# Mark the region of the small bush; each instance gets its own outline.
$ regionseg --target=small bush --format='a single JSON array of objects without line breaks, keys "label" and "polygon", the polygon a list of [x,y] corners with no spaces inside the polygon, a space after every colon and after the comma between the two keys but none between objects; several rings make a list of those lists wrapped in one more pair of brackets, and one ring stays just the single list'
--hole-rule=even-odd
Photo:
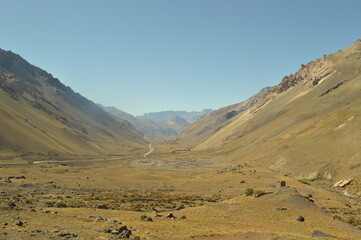
[{"label": "small bush", "polygon": [[254,192],[254,189],[250,188],[247,188],[245,191],[245,195],[247,196],[251,196]]},{"label": "small bush", "polygon": [[57,208],[66,208],[67,206],[67,204],[63,202],[57,202],[56,205]]}]

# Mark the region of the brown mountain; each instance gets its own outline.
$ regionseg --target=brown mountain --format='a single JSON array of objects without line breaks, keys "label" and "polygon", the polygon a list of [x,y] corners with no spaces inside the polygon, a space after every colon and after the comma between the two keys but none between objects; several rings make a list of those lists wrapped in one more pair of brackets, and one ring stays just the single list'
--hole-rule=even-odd
[{"label": "brown mountain", "polygon": [[255,104],[258,100],[266,95],[272,88],[270,87],[266,87],[259,92],[243,102],[225,107],[221,108],[201,117],[189,126],[178,136],[181,141],[194,141],[199,142],[203,141],[215,133],[225,125],[226,125],[228,121],[246,110]]},{"label": "brown mountain", "polygon": [[[335,178],[360,176],[360,156],[361,136],[360,131],[361,117],[361,40],[357,40],[353,45],[346,49],[330,55],[325,56],[302,66],[297,73],[284,77],[280,84],[275,87],[244,111],[229,120],[224,124],[209,127],[213,129],[220,127],[194,149],[196,150],[217,153],[220,159],[236,162],[246,162],[257,165],[261,165],[304,178]],[[206,126],[199,123],[199,128],[191,131],[195,133],[201,133]],[[181,136],[185,135],[191,129],[186,129]],[[195,139],[203,140],[202,136]],[[230,111],[225,109],[224,114]]]},{"label": "brown mountain", "polygon": [[92,102],[64,85],[50,74],[43,70],[30,64],[18,55],[8,51],[0,50],[0,139],[0,155],[32,154],[86,154],[121,153],[143,149],[145,145],[143,138],[143,134],[138,131],[127,121],[116,119]]}]

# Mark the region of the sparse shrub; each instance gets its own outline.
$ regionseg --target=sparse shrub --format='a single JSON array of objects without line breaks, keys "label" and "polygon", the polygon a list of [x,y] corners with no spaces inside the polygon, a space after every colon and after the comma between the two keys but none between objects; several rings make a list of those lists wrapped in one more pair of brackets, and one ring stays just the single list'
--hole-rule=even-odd
[{"label": "sparse shrub", "polygon": [[63,202],[57,202],[56,205],[57,208],[66,208],[67,206],[67,204]]},{"label": "sparse shrub", "polygon": [[53,201],[49,201],[45,203],[46,207],[54,207],[55,202]]},{"label": "sparse shrub", "polygon": [[247,188],[245,191],[245,195],[247,196],[251,196],[254,192],[254,189],[250,188]]}]

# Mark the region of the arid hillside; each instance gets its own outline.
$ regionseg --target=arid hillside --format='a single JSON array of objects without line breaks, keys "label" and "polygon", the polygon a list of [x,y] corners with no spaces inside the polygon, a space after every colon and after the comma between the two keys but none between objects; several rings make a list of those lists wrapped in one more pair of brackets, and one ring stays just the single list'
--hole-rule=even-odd
[{"label": "arid hillside", "polygon": [[37,156],[71,154],[81,155],[86,154],[120,154],[140,150],[144,152],[145,143],[143,139],[143,134],[138,131],[127,121],[113,118],[94,103],[77,93],[43,70],[30,64],[18,55],[8,51],[0,50],[0,154],[4,156],[25,155],[33,155]]},{"label": "arid hillside", "polygon": [[[360,176],[360,156],[361,136],[359,128],[360,124],[361,104],[361,40],[357,40],[353,45],[334,54],[328,55],[302,66],[297,73],[284,77],[280,84],[275,87],[251,106],[225,123],[221,121],[218,128],[211,125],[216,131],[204,141],[198,144],[195,150],[217,153],[219,158],[225,161],[246,162],[257,165],[261,165],[303,178],[341,178],[345,176]],[[196,122],[183,132],[181,136],[190,131],[195,132]],[[201,132],[206,127],[202,126],[197,131]],[[204,140],[195,135],[195,140]],[[210,118],[211,114],[200,119]]]},{"label": "arid hillside", "polygon": [[259,92],[248,99],[240,103],[221,108],[208,114],[203,116],[199,119],[189,126],[179,135],[178,140],[183,141],[194,141],[201,142],[208,138],[215,133],[221,128],[227,124],[233,118],[246,110],[258,102],[259,99],[264,97],[272,88],[270,87],[266,87]]}]

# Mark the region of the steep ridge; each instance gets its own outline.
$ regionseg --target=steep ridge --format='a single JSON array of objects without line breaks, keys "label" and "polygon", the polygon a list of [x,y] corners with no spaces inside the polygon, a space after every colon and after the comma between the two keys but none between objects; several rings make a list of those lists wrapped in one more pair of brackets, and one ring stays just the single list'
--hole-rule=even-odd
[{"label": "steep ridge", "polygon": [[77,93],[43,70],[30,64],[18,55],[8,51],[0,50],[0,129],[1,133],[0,142],[0,155],[33,154],[37,155],[60,154],[98,154],[109,153],[118,154],[130,151],[134,151],[146,148],[142,133],[138,131],[127,121],[113,118],[94,103]]},{"label": "steep ridge", "polygon": [[328,55],[302,66],[298,72],[285,78],[267,94],[246,110],[228,121],[224,126],[196,147],[195,150],[212,150],[218,152],[218,157],[224,160],[230,160],[235,162],[244,161],[254,164],[258,164],[305,178],[360,176],[360,163],[359,165],[361,136],[359,131],[361,107],[361,40],[357,40],[351,47],[333,54]]},{"label": "steep ridge", "polygon": [[222,108],[214,111],[208,114],[203,116],[185,129],[178,137],[178,141],[191,141],[202,142],[216,132],[226,125],[228,121],[246,110],[255,104],[259,99],[264,97],[268,92],[273,89],[270,87],[266,87],[259,91],[259,92],[243,102]]}]

